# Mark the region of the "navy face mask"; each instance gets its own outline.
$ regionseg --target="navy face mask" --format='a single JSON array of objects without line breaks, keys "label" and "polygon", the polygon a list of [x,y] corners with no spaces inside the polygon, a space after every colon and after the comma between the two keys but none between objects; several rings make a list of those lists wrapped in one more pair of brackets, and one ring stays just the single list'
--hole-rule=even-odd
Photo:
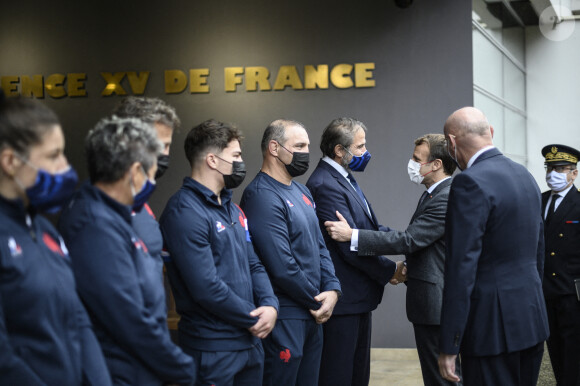
[{"label": "navy face mask", "polygon": [[132,210],[136,212],[140,211],[148,200],[155,189],[156,184],[150,180],[148,176],[143,167],[141,168],[146,177],[146,180],[139,192],[135,194],[133,186],[131,182],[131,187],[134,199],[134,202],[132,206]]},{"label": "navy face mask", "polygon": [[368,151],[368,150],[364,152],[361,156],[356,156],[351,153],[346,148],[344,149],[352,155],[352,158],[348,165],[349,169],[353,171],[358,171],[363,172],[371,158],[371,154]]},{"label": "navy face mask", "polygon": [[54,213],[58,212],[67,201],[73,193],[78,181],[78,176],[74,169],[70,166],[63,171],[53,174],[32,165],[26,161],[26,163],[38,171],[35,183],[25,191],[31,207],[41,212]]}]

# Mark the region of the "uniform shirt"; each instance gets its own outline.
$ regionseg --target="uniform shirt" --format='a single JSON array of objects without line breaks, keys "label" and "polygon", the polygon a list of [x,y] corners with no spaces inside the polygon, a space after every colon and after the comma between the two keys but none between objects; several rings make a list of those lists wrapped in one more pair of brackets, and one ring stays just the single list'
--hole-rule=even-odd
[{"label": "uniform shirt", "polygon": [[138,236],[142,239],[146,246],[150,255],[162,261],[161,254],[163,246],[163,240],[159,225],[152,210],[147,203],[146,203],[140,212],[132,212],[132,224]]},{"label": "uniform shirt", "polygon": [[225,189],[220,193],[221,204],[211,190],[191,178],[185,178],[181,189],[171,197],[160,219],[161,228],[170,259],[166,264],[178,311],[181,316],[179,327],[180,344],[188,349],[207,351],[233,351],[251,348],[260,341],[247,330],[257,322],[258,318],[250,316],[250,312],[260,306],[271,306],[278,309],[278,303],[264,268],[255,253],[248,234],[245,215],[241,209],[231,201],[232,191]]},{"label": "uniform shirt", "polygon": [[95,326],[95,330],[104,352],[111,375],[117,383],[148,385],[158,385],[164,382],[189,384],[194,381],[195,371],[193,360],[172,343],[166,324],[165,299],[160,260],[149,255],[148,250],[131,225],[131,208],[116,201],[94,186],[87,183],[75,195],[62,214],[59,227],[73,256],[72,264],[79,293],[89,312]]},{"label": "uniform shirt", "polygon": [[61,238],[49,222],[40,216],[27,215],[21,200],[9,201],[0,196],[0,385],[80,385],[84,377],[94,384],[110,385],[110,380],[101,350],[95,337],[88,316],[75,291],[75,281],[71,270],[68,252]]},{"label": "uniform shirt", "polygon": [[294,181],[289,186],[279,182],[261,171],[244,191],[241,204],[248,217],[248,225],[256,250],[271,278],[274,290],[280,302],[279,319],[312,319],[309,310],[317,310],[321,305],[313,299],[321,292],[333,290],[340,291],[341,287],[339,281],[335,275],[334,267],[320,230],[311,194],[305,186]]}]

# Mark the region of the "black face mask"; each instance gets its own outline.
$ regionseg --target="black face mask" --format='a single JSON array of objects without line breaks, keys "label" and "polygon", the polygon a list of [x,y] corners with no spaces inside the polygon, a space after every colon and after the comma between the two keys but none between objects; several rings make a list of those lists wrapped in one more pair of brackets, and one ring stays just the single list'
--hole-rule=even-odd
[{"label": "black face mask", "polygon": [[[291,177],[295,177],[305,174],[309,167],[309,153],[305,152],[292,152],[292,160],[290,164],[285,164],[278,158],[285,166],[286,170],[287,170]],[[286,150],[286,151],[290,152],[290,151],[280,144],[280,146]]]},{"label": "black face mask", "polygon": [[245,178],[246,174],[246,170],[245,163],[236,161],[231,162],[227,161],[216,155],[216,157],[223,161],[227,163],[232,164],[232,173],[228,175],[222,173],[218,171],[219,173],[223,175],[225,189],[233,189],[237,187],[242,183]]},{"label": "black face mask", "polygon": [[168,168],[169,167],[170,159],[169,155],[161,154],[160,154],[157,159],[157,167],[158,167],[155,175],[155,179],[157,179],[161,178]]}]

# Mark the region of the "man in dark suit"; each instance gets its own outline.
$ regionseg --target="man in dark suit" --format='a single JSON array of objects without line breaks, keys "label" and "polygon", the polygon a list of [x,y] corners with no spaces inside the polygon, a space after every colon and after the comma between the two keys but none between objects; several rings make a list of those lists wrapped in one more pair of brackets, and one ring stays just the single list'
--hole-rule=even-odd
[{"label": "man in dark suit", "polygon": [[548,335],[548,324],[541,283],[544,259],[543,222],[541,214],[541,196],[537,184],[525,167],[510,160],[492,145],[493,129],[481,111],[468,106],[455,112],[447,119],[444,129],[449,151],[463,172],[455,176],[451,187],[446,218],[446,250],[445,277],[442,310],[439,367],[442,376],[451,381],[460,381],[455,372],[456,354],[461,353],[463,378],[466,385],[536,385],[543,352],[543,343]]},{"label": "man in dark suit", "polygon": [[551,190],[543,193],[542,198],[543,213],[545,220],[545,263],[543,287],[550,329],[550,336],[547,342],[552,366],[558,385],[580,385],[580,298],[578,294],[580,287],[580,191],[573,184],[578,175],[577,164],[580,154],[579,150],[563,145],[548,145],[542,149],[542,154],[545,158],[546,172],[546,181]]},{"label": "man in dark suit", "polygon": [[[427,189],[421,197],[408,227],[405,231],[395,231],[385,232],[361,229],[351,229],[346,221],[333,222],[329,221],[325,223],[329,235],[336,241],[351,241],[351,247],[358,248],[358,256],[370,256],[380,254],[406,254],[407,277],[406,310],[409,321],[413,323],[415,338],[425,385],[448,385],[455,384],[443,379],[439,373],[437,362],[439,351],[439,329],[442,299],[445,256],[444,232],[445,228],[445,216],[451,181],[451,176],[457,167],[446,150],[444,134],[427,134],[417,139],[412,157],[408,165],[408,172],[412,182],[425,185]],[[459,360],[456,365],[459,370]]]},{"label": "man in dark suit", "polygon": [[336,210],[340,211],[355,228],[378,230],[380,226],[371,207],[350,171],[363,171],[370,158],[370,154],[366,149],[366,128],[362,122],[349,118],[340,118],[332,121],[323,132],[320,147],[324,156],[306,184],[312,194],[316,207],[316,213],[338,277],[342,285],[343,295],[334,310],[333,317],[323,326],[324,336],[323,352],[318,385],[368,385],[370,372],[371,313],[381,301],[385,284],[392,278],[397,269],[396,263],[379,255],[374,259],[358,259],[355,251],[350,250],[348,243],[339,243],[332,240],[324,230],[324,221],[336,219]]}]

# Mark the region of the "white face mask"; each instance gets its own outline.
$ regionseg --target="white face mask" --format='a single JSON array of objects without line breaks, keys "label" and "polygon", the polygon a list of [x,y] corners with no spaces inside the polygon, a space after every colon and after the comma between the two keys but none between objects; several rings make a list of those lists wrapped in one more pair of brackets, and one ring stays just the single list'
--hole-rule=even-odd
[{"label": "white face mask", "polygon": [[553,191],[558,192],[564,190],[568,184],[567,175],[569,173],[559,173],[553,170],[551,172],[546,174],[546,180],[547,184]]},{"label": "white face mask", "polygon": [[408,165],[408,173],[411,181],[419,185],[423,182],[424,178],[427,174],[431,173],[431,171],[425,174],[426,175],[421,175],[420,170],[421,166],[433,162],[433,161],[422,164],[411,159],[410,158]]}]

